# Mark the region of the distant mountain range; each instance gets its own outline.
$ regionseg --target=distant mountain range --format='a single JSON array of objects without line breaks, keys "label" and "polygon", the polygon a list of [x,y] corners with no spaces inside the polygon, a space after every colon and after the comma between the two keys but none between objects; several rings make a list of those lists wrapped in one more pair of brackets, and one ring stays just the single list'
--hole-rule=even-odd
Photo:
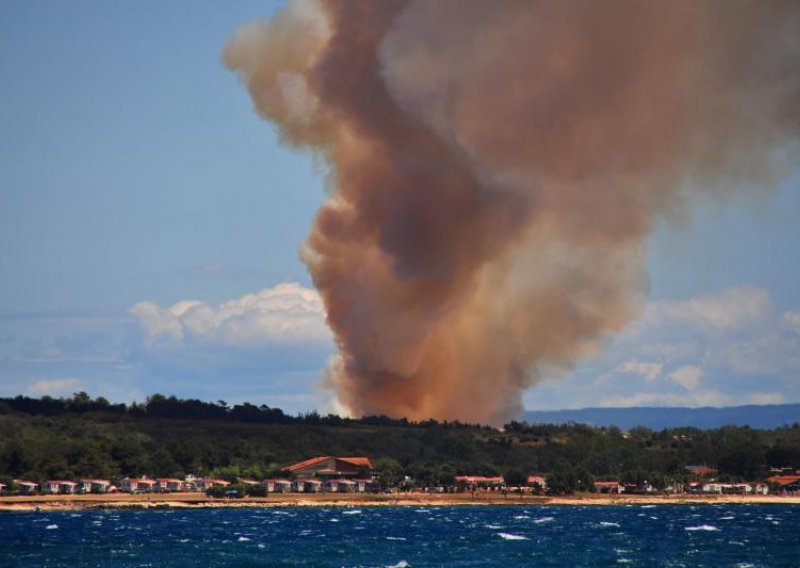
[{"label": "distant mountain range", "polygon": [[569,422],[585,423],[597,426],[616,426],[623,430],[638,426],[644,426],[656,430],[675,427],[693,427],[703,429],[716,428],[727,424],[746,425],[754,428],[769,429],[800,422],[800,404],[785,404],[781,405],[754,405],[731,407],[707,407],[699,408],[665,407],[594,408],[548,411],[525,411],[520,419],[532,423],[542,423],[561,424]]}]

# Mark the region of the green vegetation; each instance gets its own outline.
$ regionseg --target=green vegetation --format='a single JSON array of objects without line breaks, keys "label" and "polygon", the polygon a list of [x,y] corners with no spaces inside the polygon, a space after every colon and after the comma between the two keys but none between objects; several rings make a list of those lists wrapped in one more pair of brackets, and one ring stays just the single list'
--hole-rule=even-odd
[{"label": "green vegetation", "polygon": [[634,483],[645,479],[657,487],[689,479],[684,466],[703,463],[718,469],[720,481],[762,480],[771,468],[800,468],[800,424],[773,430],[760,430],[730,426],[712,430],[680,428],[657,431],[636,427],[625,434],[616,428],[597,428],[576,424],[560,426],[511,422],[502,431],[483,426],[431,421],[416,423],[382,417],[355,419],[317,415],[288,416],[279,409],[246,404],[229,407],[224,401],[212,403],[153,395],[144,404],[116,405],[79,393],[68,399],[0,398],[0,481],[18,478],[35,480],[97,477],[114,479],[139,475],[181,477],[186,474],[209,475],[234,480],[240,477],[259,479],[278,475],[283,466],[316,455],[366,455],[372,458],[383,486],[401,484],[407,475],[423,485],[450,485],[456,475],[503,475],[518,480],[535,473],[546,474],[548,485],[558,493],[590,487],[594,480],[615,479]]}]

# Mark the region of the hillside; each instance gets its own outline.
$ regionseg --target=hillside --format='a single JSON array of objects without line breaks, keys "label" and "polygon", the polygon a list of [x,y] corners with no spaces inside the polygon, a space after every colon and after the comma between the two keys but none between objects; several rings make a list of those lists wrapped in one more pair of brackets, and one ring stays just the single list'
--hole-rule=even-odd
[{"label": "hillside", "polygon": [[686,476],[685,465],[706,464],[719,468],[721,477],[752,480],[764,477],[770,467],[800,468],[800,425],[772,430],[730,427],[708,430],[685,428],[655,431],[640,427],[625,433],[614,427],[592,427],[579,424],[551,425],[511,422],[502,431],[483,426],[427,421],[418,423],[381,417],[354,419],[316,415],[290,416],[267,406],[216,404],[154,395],[141,405],[111,405],[103,399],[93,400],[81,393],[70,399],[0,399],[0,480],[14,478],[46,479],[99,477],[115,479],[138,475],[179,477],[188,474],[263,478],[279,474],[284,466],[317,455],[369,455],[385,482],[409,476],[426,484],[438,484],[458,474],[489,475],[526,474],[568,471],[595,478],[619,478],[678,479]]}]

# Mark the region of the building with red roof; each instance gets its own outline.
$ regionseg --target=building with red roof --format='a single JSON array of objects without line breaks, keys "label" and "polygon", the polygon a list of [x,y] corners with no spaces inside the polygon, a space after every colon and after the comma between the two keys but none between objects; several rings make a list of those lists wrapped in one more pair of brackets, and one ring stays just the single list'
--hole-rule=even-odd
[{"label": "building with red roof", "polygon": [[356,476],[360,474],[365,470],[371,472],[374,468],[369,458],[365,457],[352,457],[318,456],[288,466],[283,470],[298,477],[309,477],[344,478]]},{"label": "building with red roof", "polygon": [[614,493],[618,494],[624,491],[623,486],[617,481],[595,481],[594,484],[595,490],[600,493]]},{"label": "building with red roof", "polygon": [[772,476],[767,478],[766,482],[771,484],[776,485],[780,488],[785,488],[796,485],[800,485],[800,475],[779,475],[777,476]]}]

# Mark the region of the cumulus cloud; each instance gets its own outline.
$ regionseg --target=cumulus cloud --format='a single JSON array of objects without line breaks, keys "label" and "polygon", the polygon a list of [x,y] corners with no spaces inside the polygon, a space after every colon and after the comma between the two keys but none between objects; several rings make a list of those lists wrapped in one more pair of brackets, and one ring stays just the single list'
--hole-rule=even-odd
[{"label": "cumulus cloud", "polygon": [[[613,340],[604,352],[581,362],[564,380],[565,388],[579,392],[567,404],[619,406],[679,406],[773,404],[796,401],[790,394],[795,391],[800,371],[800,311],[791,306],[776,310],[767,291],[756,286],[739,286],[711,295],[650,303],[630,329]],[[558,383],[531,391],[528,398],[530,407],[537,407],[537,392],[545,397],[547,408],[566,406],[557,393]]]},{"label": "cumulus cloud", "polygon": [[769,295],[763,288],[748,285],[729,289],[718,294],[700,296],[688,300],[654,303],[649,306],[643,320],[645,326],[654,326],[676,324],[707,332],[728,332],[745,328],[750,325],[763,321],[768,316],[771,306]]},{"label": "cumulus cloud", "polygon": [[294,283],[282,283],[254,294],[249,294],[215,305],[193,300],[182,300],[166,308],[149,301],[142,301],[133,306],[130,311],[139,321],[144,334],[145,344],[151,348],[165,348],[185,346],[186,344],[227,347],[258,347],[266,345],[326,344],[330,342],[330,333],[326,325],[323,305],[316,291]]},{"label": "cumulus cloud", "polygon": [[659,363],[648,363],[635,360],[631,360],[623,363],[616,368],[616,372],[637,374],[642,376],[647,382],[651,382],[658,378],[662,372],[663,364]]},{"label": "cumulus cloud", "polygon": [[669,379],[685,388],[687,391],[695,391],[699,385],[700,380],[704,374],[702,369],[696,366],[688,365],[679,368],[666,375]]}]

